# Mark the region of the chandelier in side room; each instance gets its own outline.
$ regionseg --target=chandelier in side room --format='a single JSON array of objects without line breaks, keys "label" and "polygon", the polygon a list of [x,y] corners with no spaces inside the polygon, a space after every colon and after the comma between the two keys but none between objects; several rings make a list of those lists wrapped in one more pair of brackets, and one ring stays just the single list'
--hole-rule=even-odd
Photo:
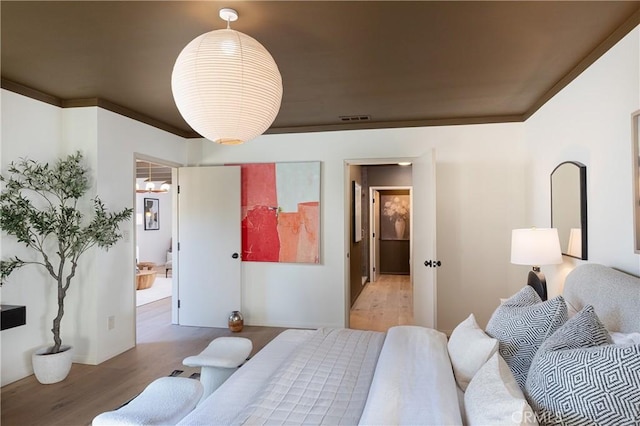
[{"label": "chandelier in side room", "polygon": [[203,137],[221,144],[240,144],[261,135],[273,122],[278,113],[282,97],[282,80],[277,65],[271,55],[258,41],[247,35],[230,28],[230,22],[237,20],[238,16],[236,10],[225,8],[220,10],[220,17],[227,22],[227,28],[213,31],[200,35],[189,43],[178,56],[173,69],[171,82],[173,95],[177,108],[187,123]]},{"label": "chandelier in side room", "polygon": [[[156,189],[156,183],[152,179],[151,163],[148,163],[148,178],[138,178],[135,185],[137,193],[165,193],[170,191],[171,187],[169,183],[165,181],[161,181],[160,187]],[[142,184],[144,184],[144,188],[142,188]]]}]

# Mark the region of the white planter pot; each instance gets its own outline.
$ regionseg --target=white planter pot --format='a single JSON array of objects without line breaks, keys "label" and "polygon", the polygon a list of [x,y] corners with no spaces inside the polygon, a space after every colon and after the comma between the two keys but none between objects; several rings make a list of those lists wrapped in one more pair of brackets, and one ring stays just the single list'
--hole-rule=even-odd
[{"label": "white planter pot", "polygon": [[60,382],[66,378],[71,368],[72,362],[73,351],[71,346],[62,345],[61,352],[54,354],[46,354],[50,347],[46,347],[38,349],[32,354],[32,364],[36,378],[41,384],[50,384]]}]

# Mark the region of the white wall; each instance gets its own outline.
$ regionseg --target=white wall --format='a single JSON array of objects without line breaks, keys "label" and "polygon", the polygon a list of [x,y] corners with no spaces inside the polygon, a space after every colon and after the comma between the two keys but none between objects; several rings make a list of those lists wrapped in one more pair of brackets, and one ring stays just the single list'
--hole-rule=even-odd
[{"label": "white wall", "polygon": [[[25,267],[14,273],[0,289],[0,296],[3,304],[26,305],[27,321],[26,325],[2,331],[1,339],[2,347],[2,386],[32,373],[30,351],[53,341],[50,330],[56,310],[55,294],[55,282],[44,270],[34,267]],[[2,90],[0,94],[1,110],[1,132],[2,172],[5,173],[10,162],[25,156],[38,161],[49,161],[67,153],[62,150],[62,122],[60,109],[43,103],[33,101],[27,98]],[[30,260],[31,253],[3,234],[2,238],[1,255],[3,259],[13,254]],[[66,331],[62,336],[64,342],[67,335]]]},{"label": "white wall", "polygon": [[169,249],[172,236],[172,225],[173,221],[172,202],[172,192],[165,193],[136,193],[136,212],[139,214],[144,214],[144,205],[143,203],[145,198],[154,198],[159,200],[159,230],[145,230],[143,224],[136,225],[137,245],[139,252],[139,261],[149,261],[161,265],[166,264],[166,256]]},{"label": "white wall", "polygon": [[[182,164],[186,163],[186,147],[182,138],[106,110],[98,109],[98,192],[103,200],[113,206],[134,207],[135,155],[142,154],[151,158]],[[90,363],[100,363],[134,346],[135,342],[135,292],[133,284],[135,277],[135,230],[135,217],[127,223],[126,229],[129,236],[107,253],[102,253],[96,265],[101,279],[97,287],[96,300],[100,301],[94,315],[97,322],[97,332],[91,341],[96,347],[96,354]],[[109,316],[115,317],[115,329],[108,330],[107,325]]]},{"label": "white wall", "polygon": [[[180,163],[186,163],[186,146],[181,138],[97,107],[61,109],[3,90],[1,94],[2,118],[2,169],[4,173],[9,162],[24,156],[38,160],[51,162],[78,149],[84,154],[94,179],[89,197],[98,194],[107,207],[114,210],[135,206],[134,173],[136,153]],[[99,363],[134,346],[135,342],[134,239],[135,218],[121,227],[125,238],[107,252],[95,248],[81,258],[81,266],[68,294],[62,328],[63,342],[73,344],[75,350],[74,361],[93,364]],[[51,343],[51,322],[55,314],[55,287],[45,273],[35,267],[26,267],[14,273],[0,291],[3,304],[27,305],[27,325],[2,332],[2,386],[33,373],[30,358],[32,349]],[[2,236],[2,258],[25,252],[12,239]],[[115,327],[109,331],[107,325],[110,315],[115,318]]]},{"label": "white wall", "polygon": [[526,216],[525,200],[526,172],[527,159],[524,155],[522,125],[514,125],[513,131],[500,137],[471,131],[469,138],[448,141],[437,152],[437,239],[438,257],[444,264],[438,270],[438,328],[448,333],[472,312],[479,324],[484,326],[499,303],[500,298],[514,293],[526,284],[526,279],[510,263],[510,246],[511,232]]},{"label": "white wall", "polygon": [[[345,160],[416,157],[432,148],[436,148],[438,205],[438,256],[444,265],[438,270],[439,306],[441,294],[455,300],[452,306],[443,305],[439,309],[438,328],[449,329],[467,316],[470,308],[485,321],[512,283],[509,279],[508,257],[510,230],[524,216],[524,179],[521,123],[483,125],[352,131],[262,136],[242,146],[220,146],[208,141],[191,142],[191,159],[202,153],[200,164],[222,164],[230,162],[306,161],[322,161],[321,200],[321,265],[242,262],[242,307],[246,323],[257,325],[308,327],[345,325],[345,301],[346,236],[349,228],[345,222]],[[473,302],[476,292],[494,303],[487,307]],[[459,268],[474,270],[462,277]]]},{"label": "white wall", "polygon": [[[631,113],[640,108],[640,30],[636,28],[532,116],[525,124],[526,147],[532,159],[529,172],[528,209],[528,221],[519,225],[546,227],[550,226],[550,174],[559,163],[570,160],[582,162],[587,168],[588,262],[605,264],[638,275],[640,268],[633,244],[632,159]],[[565,265],[542,267],[547,277],[550,297],[561,293],[565,275],[580,261],[565,257]],[[526,274],[526,268],[522,267],[522,275]]]}]

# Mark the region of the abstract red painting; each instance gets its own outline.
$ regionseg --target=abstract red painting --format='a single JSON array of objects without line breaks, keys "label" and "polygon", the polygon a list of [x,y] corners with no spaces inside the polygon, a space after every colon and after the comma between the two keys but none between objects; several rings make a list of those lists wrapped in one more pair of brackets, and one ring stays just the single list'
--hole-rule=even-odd
[{"label": "abstract red painting", "polygon": [[292,162],[290,163],[260,163],[240,164],[241,170],[242,251],[242,261],[303,263],[319,263],[320,227],[320,162]]}]

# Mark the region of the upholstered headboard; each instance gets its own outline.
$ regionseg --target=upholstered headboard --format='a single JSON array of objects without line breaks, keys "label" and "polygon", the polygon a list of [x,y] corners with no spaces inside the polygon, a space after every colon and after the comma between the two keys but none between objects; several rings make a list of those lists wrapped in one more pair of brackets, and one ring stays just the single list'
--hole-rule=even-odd
[{"label": "upholstered headboard", "polygon": [[570,312],[573,310],[578,311],[588,304],[594,306],[595,312],[609,331],[628,333],[635,332],[640,332],[640,278],[627,274],[599,264],[582,264],[572,271],[566,278],[563,294]]}]

